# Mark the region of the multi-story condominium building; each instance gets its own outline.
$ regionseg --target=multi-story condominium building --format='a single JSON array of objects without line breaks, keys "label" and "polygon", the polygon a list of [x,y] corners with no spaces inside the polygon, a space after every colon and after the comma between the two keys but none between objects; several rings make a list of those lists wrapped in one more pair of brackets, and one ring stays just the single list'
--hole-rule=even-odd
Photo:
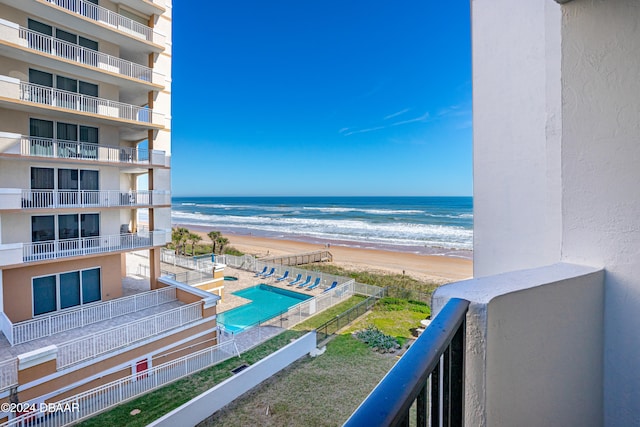
[{"label": "multi-story condominium building", "polygon": [[[201,293],[160,283],[160,249],[170,238],[171,46],[171,0],[0,0],[0,329],[0,401],[17,402],[55,400],[143,370],[159,362],[183,355],[189,350],[208,345],[215,340],[215,300]],[[127,251],[148,251],[151,277],[144,293],[136,293],[123,285]],[[0,413],[1,420],[16,414]]]}]

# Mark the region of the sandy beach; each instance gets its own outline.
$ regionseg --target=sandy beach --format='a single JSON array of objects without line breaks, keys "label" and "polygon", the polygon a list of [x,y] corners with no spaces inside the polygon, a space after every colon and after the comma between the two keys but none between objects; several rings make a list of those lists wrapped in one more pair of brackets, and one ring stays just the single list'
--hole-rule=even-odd
[{"label": "sandy beach", "polygon": [[[440,284],[466,279],[472,277],[472,261],[468,259],[444,256],[423,255],[383,250],[355,248],[335,245],[331,245],[329,249],[333,256],[333,263],[346,269],[358,271],[369,271],[381,273],[404,273],[419,280],[434,282]],[[262,237],[243,235],[223,234],[230,241],[230,245],[245,253],[261,257],[308,252],[327,248],[323,245],[289,240],[270,239]],[[200,234],[203,238],[202,245],[210,242],[205,231],[189,226],[190,231]]]}]

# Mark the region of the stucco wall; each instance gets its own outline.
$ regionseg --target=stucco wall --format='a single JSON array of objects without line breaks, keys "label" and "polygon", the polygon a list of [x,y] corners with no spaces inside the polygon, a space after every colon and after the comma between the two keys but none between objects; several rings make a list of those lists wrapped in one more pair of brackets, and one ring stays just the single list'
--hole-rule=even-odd
[{"label": "stucco wall", "polygon": [[556,264],[547,267],[518,271],[446,285],[436,291],[433,298],[433,310],[436,315],[450,298],[464,298],[471,302],[467,319],[465,406],[465,424],[471,426],[600,426],[602,418],[603,338],[603,284],[604,272],[590,267],[566,264]]},{"label": "stucco wall", "polygon": [[32,318],[32,277],[41,276],[63,272],[97,267],[101,267],[101,284],[102,300],[116,299],[122,295],[122,284],[120,274],[112,274],[120,270],[120,255],[110,255],[110,256],[90,258],[64,262],[50,263],[27,267],[3,270],[4,311],[9,318],[14,323]]},{"label": "stucco wall", "polygon": [[575,1],[564,6],[562,39],[563,67],[563,208],[564,212],[563,243],[563,258],[569,261],[605,266],[607,271],[605,294],[605,339],[604,354],[605,426],[640,425],[640,333],[640,317],[638,313],[640,306],[640,195],[638,188],[640,177],[640,5],[637,0]]},{"label": "stucco wall", "polygon": [[560,6],[552,1],[473,0],[472,5],[474,149],[474,277],[559,262],[560,256],[560,219],[559,154],[559,69],[544,61],[549,58],[549,46],[559,45]]}]

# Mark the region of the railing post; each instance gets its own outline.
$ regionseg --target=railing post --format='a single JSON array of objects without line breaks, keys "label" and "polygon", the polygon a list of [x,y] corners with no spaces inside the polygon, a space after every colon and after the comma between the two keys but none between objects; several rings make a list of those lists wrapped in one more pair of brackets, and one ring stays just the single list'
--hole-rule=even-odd
[{"label": "railing post", "polygon": [[441,372],[442,358],[433,370],[431,374],[431,426],[440,426],[441,410],[441,398],[442,400],[441,391]]},{"label": "railing post", "polygon": [[464,426],[464,414],[465,410],[464,399],[464,383],[465,369],[464,360],[466,333],[466,323],[464,320],[451,342],[450,347],[450,355],[451,359],[450,363],[451,371],[450,385],[451,389],[450,394],[450,425],[457,426]]}]

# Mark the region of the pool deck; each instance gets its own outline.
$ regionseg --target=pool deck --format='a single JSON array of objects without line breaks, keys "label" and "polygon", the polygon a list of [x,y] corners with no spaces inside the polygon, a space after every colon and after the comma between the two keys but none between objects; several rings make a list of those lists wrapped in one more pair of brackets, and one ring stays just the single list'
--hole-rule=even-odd
[{"label": "pool deck", "polygon": [[308,296],[316,296],[322,293],[323,289],[319,287],[313,290],[309,291],[305,289],[299,289],[294,286],[286,286],[289,280],[293,280],[293,278],[280,282],[275,281],[278,276],[274,276],[267,279],[260,277],[255,277],[254,273],[229,267],[225,267],[224,276],[230,276],[237,277],[238,281],[224,281],[223,299],[217,304],[217,313],[221,313],[251,302],[252,301],[232,294],[234,292],[260,284],[266,284],[271,286],[289,290]]}]

